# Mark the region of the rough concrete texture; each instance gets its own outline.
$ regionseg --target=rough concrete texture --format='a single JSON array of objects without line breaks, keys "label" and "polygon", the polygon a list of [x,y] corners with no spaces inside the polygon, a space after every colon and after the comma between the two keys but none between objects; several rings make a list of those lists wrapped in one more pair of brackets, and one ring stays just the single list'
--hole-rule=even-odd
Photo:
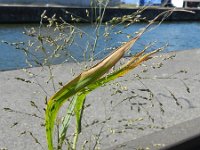
[{"label": "rough concrete texture", "polygon": [[[111,83],[110,86],[105,86],[100,88],[88,95],[85,106],[84,115],[82,122],[82,131],[78,145],[79,150],[82,146],[85,149],[93,149],[97,148],[104,149],[147,135],[154,132],[195,118],[200,117],[200,65],[200,48],[192,50],[162,54],[155,58],[145,63],[127,75]],[[36,150],[47,149],[45,138],[45,128],[41,126],[45,120],[35,117],[35,114],[44,118],[45,96],[49,97],[54,93],[50,82],[48,82],[49,76],[47,68],[33,68],[28,70],[33,74],[28,74],[21,70],[0,72],[0,93],[1,97],[0,114],[0,149],[19,150],[25,149]],[[74,77],[71,68],[76,74],[80,71],[80,67],[72,63],[60,65],[54,66],[53,73],[55,77],[56,89],[60,88],[59,82],[65,83]],[[39,111],[30,104],[32,100],[38,107]],[[27,82],[18,81],[17,78],[24,78]],[[66,111],[62,108],[60,116]],[[17,112],[9,112],[9,108]],[[71,127],[69,133],[73,133]],[[72,122],[72,128],[74,127]]]},{"label": "rough concrete texture", "polygon": [[199,150],[200,148],[200,125],[199,127],[200,121],[200,117],[192,120],[181,123],[168,128],[157,132],[152,133],[137,139],[128,141],[116,146],[110,147],[109,146],[108,150],[115,150],[122,149],[127,150],[140,149],[159,150],[157,149],[166,150]]}]

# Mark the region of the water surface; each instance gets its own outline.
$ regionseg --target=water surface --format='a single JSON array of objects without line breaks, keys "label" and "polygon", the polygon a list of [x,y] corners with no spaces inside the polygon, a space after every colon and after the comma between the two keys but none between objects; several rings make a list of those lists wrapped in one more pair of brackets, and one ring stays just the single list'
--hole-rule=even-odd
[{"label": "water surface", "polygon": [[[200,42],[199,38],[200,32],[200,22],[173,22],[171,23],[164,23],[157,27],[147,32],[134,46],[131,50],[131,53],[134,53],[143,49],[148,43],[156,41],[156,44],[150,49],[154,49],[162,46],[168,43],[168,47],[165,50],[165,52],[173,51],[190,50],[200,47]],[[120,25],[107,32],[111,33],[109,37],[105,39],[103,35],[105,32],[105,26],[101,26],[99,33],[99,40],[96,46],[95,51],[95,58],[99,59],[103,57],[108,54],[111,50],[107,48],[119,46],[121,42],[127,41],[127,35],[132,35],[141,28],[145,26],[145,24],[136,24],[124,29],[124,25]],[[8,45],[0,43],[0,70],[6,70],[17,69],[27,67],[27,65],[25,62],[25,57],[23,52],[12,47]],[[81,38],[77,37],[74,38],[76,44],[69,47],[70,54],[78,61],[84,61],[83,55],[83,51],[88,47],[88,43],[90,43],[90,48],[94,42],[95,34],[96,34],[94,25],[86,24],[80,24],[76,26],[87,33],[91,37],[85,36]],[[38,25],[28,24],[4,24],[0,26],[0,41],[18,42],[19,41],[28,41],[29,37],[25,36],[22,32],[23,32],[25,28],[30,28],[31,26],[38,27]],[[51,62],[55,63],[53,64],[58,64],[62,62],[65,58],[64,56]],[[123,31],[123,34],[115,34],[119,31]],[[52,31],[52,36],[54,34]]]}]

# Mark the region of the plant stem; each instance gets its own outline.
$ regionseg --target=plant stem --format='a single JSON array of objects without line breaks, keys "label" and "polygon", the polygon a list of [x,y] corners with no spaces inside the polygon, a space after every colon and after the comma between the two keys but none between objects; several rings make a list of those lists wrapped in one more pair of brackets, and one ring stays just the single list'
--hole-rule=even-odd
[{"label": "plant stem", "polygon": [[79,136],[77,129],[76,130],[74,136],[72,148],[74,150],[76,150],[76,147],[78,139],[78,134]]}]

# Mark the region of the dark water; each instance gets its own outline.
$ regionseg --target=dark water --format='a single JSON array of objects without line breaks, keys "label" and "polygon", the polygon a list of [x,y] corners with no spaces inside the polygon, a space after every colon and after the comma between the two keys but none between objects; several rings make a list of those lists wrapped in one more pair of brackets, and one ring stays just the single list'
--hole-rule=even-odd
[{"label": "dark water", "polygon": [[[151,49],[157,48],[162,46],[168,43],[168,47],[167,47],[164,52],[185,50],[189,50],[200,47],[200,22],[181,22],[179,23],[175,22],[172,23],[164,23],[157,27],[149,31],[135,44],[131,50],[131,54],[132,53],[142,50],[148,43],[157,41],[156,43]],[[95,55],[96,59],[101,58],[105,55],[111,51],[106,49],[110,47],[115,47],[121,44],[119,43],[127,40],[127,34],[133,35],[136,31],[145,26],[145,24],[135,24],[125,29],[122,24],[109,31],[112,34],[106,39],[102,36],[105,30],[105,26],[101,26],[99,34],[99,40],[96,47],[95,51]],[[6,70],[17,69],[22,68],[27,66],[23,52],[12,47],[8,45],[1,43],[0,46],[0,70]],[[95,27],[89,24],[79,24],[78,27],[87,33],[91,37],[85,36],[82,38],[77,37],[74,39],[76,44],[71,46],[70,46],[69,50],[71,54],[76,60],[81,61],[83,60],[83,49],[87,49],[88,43],[94,43],[95,31]],[[28,41],[29,37],[26,36],[22,33],[24,29],[33,26],[37,27],[38,25],[19,25],[14,24],[10,25],[3,24],[5,25],[0,25],[0,41],[4,40],[5,41],[13,42],[20,41]],[[65,59],[64,56],[59,59],[52,61],[55,64],[59,64]],[[124,34],[114,34],[119,31],[122,30]]]}]

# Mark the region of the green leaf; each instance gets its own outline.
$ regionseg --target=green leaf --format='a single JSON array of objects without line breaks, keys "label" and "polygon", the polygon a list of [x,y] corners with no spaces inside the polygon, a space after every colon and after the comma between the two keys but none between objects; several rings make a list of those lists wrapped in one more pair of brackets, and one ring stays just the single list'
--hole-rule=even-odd
[{"label": "green leaf", "polygon": [[75,106],[77,99],[77,95],[75,95],[69,105],[67,109],[66,115],[63,119],[62,124],[61,122],[61,126],[59,130],[59,146],[58,146],[60,150],[62,147],[62,145],[65,139],[66,135],[69,125],[72,115],[74,111]]},{"label": "green leaf", "polygon": [[85,101],[86,97],[86,96],[89,92],[84,93],[82,92],[75,95],[77,95],[76,105],[74,110],[76,118],[76,127],[74,137],[73,145],[72,149],[76,150],[77,141],[80,133],[81,131],[81,123],[82,117],[84,106]]},{"label": "green leaf", "polygon": [[162,50],[163,49],[165,48],[163,47],[161,48],[160,48],[144,55],[142,54],[146,51],[141,51],[141,52],[132,57],[133,58],[126,63],[128,64],[126,64],[121,68],[113,72],[102,78],[101,78],[93,83],[89,85],[85,88],[85,91],[89,92],[94,90],[99,87],[113,80],[115,80],[115,79],[123,76],[133,69],[139,65],[143,62],[151,58],[150,56]]},{"label": "green leaf", "polygon": [[139,38],[144,32],[144,31],[137,36],[121,46],[122,47],[117,48],[116,51],[104,59],[88,70],[85,71],[72,80],[61,89],[54,95],[50,98],[47,104],[47,108],[45,113],[46,133],[48,145],[48,150],[53,150],[53,141],[54,123],[58,112],[60,108],[63,104],[65,102],[72,96],[84,89],[90,84],[94,82],[100,78],[114,66],[124,55]]},{"label": "green leaf", "polygon": [[79,134],[81,131],[81,122],[83,111],[85,101],[86,97],[86,95],[89,93],[79,93],[81,94],[77,93],[79,94],[75,94],[78,95],[75,108],[74,113],[75,111],[76,119],[76,123],[77,133]]}]

